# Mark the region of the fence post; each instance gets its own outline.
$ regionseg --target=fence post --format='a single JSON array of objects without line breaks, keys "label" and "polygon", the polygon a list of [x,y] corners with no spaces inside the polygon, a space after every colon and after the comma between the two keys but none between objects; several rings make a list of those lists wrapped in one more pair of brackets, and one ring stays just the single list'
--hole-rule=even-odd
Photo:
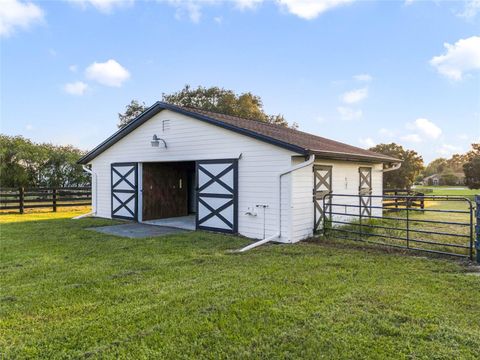
[{"label": "fence post", "polygon": [[409,248],[410,232],[410,226],[409,222],[410,222],[409,216],[410,198],[407,197],[406,202],[406,226],[407,248]]},{"label": "fence post", "polygon": [[57,210],[57,189],[55,188],[53,188],[52,197],[53,212],[56,212]]},{"label": "fence post", "polygon": [[480,265],[480,195],[475,195],[476,211],[476,224],[475,228],[476,238],[475,244],[476,254],[476,260]]},{"label": "fence post", "polygon": [[23,214],[24,212],[24,187],[20,187],[19,190],[19,210],[20,214]]}]

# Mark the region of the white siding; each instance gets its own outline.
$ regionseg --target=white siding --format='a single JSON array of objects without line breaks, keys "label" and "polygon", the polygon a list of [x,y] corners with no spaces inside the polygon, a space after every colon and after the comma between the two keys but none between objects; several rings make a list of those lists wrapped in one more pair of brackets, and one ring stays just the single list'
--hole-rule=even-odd
[{"label": "white siding", "polygon": [[[292,189],[291,212],[292,216],[291,235],[292,242],[296,242],[311,236],[313,231],[314,213],[313,193],[314,179],[313,168],[311,166],[298,170],[292,174]],[[359,162],[323,160],[317,158],[314,164],[332,166],[332,192],[335,194],[343,194],[358,195],[359,181],[359,167],[372,167],[372,195],[382,195],[383,191],[383,164],[372,164]],[[334,197],[333,202],[339,204],[354,205],[358,205],[358,197]],[[334,212],[345,213],[345,206],[338,206],[333,208]],[[372,206],[381,206],[381,198],[373,199]],[[358,213],[358,208],[347,207],[347,213]],[[372,209],[372,215],[381,215],[382,209]],[[339,216],[338,216],[334,218],[341,221],[348,221],[353,219]],[[294,158],[293,163],[295,164],[303,161],[302,159]]]},{"label": "white siding", "polygon": [[[278,232],[278,214],[279,210],[278,191],[278,174],[291,166],[292,152],[240,134],[170,111],[165,109],[92,160],[92,169],[98,176],[97,216],[110,218],[111,214],[111,195],[110,164],[116,162],[142,162],[185,161],[214,159],[237,158],[242,155],[239,161],[239,188],[238,225],[239,233],[250,238],[263,238],[263,211],[254,207],[258,204],[269,205],[265,212],[265,235],[270,236]],[[290,175],[286,175],[282,182],[282,242],[290,242],[291,229],[290,204]],[[169,148],[152,148],[150,142],[154,134],[165,140]],[[258,212],[258,216],[245,215],[248,208],[252,208]],[[162,132],[162,120],[169,120],[168,129]]]},{"label": "white siding", "polygon": [[[314,219],[313,186],[314,188],[313,165],[312,165],[299,169],[292,173],[292,190],[291,211],[292,215],[291,224],[291,238],[292,242],[296,242],[312,236],[313,235]],[[296,165],[304,161],[304,158],[296,157],[292,159],[292,165]]]}]

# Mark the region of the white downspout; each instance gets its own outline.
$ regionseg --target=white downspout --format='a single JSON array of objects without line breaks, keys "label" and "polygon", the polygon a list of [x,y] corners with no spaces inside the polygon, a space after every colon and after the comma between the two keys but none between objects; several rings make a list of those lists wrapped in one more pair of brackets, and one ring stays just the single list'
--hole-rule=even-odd
[{"label": "white downspout", "polygon": [[73,218],[74,219],[80,219],[91,215],[95,215],[96,214],[97,204],[97,176],[94,172],[84,165],[82,167],[85,172],[89,173],[92,177],[92,193],[95,188],[94,194],[95,193],[93,205],[94,205],[93,208],[94,210],[85,214],[80,215]]},{"label": "white downspout", "polygon": [[279,191],[278,195],[279,201],[279,229],[276,234],[256,242],[249,245],[237,251],[240,252],[244,252],[264,244],[273,240],[281,237],[281,231],[282,221],[281,223],[282,216],[281,189],[282,191],[281,185],[281,181],[283,176],[297,170],[310,165],[315,161],[315,155],[311,154],[308,160],[299,164],[298,164],[279,174]]}]

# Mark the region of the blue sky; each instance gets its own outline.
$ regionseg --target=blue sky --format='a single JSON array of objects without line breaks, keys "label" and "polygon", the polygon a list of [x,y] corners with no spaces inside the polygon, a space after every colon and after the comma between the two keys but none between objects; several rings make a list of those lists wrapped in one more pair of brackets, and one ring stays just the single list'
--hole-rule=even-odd
[{"label": "blue sky", "polygon": [[185,85],[220,86],[240,92],[250,91],[261,96],[267,112],[283,114],[291,122],[296,121],[302,130],[362,147],[394,141],[419,152],[427,162],[437,157],[467,151],[471,142],[480,141],[480,1],[427,1],[281,0],[277,1],[243,0],[138,1],[98,0],[51,1],[1,0],[0,12],[1,70],[1,133],[21,135],[37,141],[65,144],[70,143],[84,149],[90,149],[116,130],[117,115],[131,99],[138,99],[149,105],[160,99],[162,94],[179,90]]}]

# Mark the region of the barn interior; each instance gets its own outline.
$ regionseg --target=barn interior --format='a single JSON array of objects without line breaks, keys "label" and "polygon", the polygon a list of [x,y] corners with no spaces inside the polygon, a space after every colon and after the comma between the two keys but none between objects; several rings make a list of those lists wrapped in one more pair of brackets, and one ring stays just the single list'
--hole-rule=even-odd
[{"label": "barn interior", "polygon": [[153,162],[143,163],[142,178],[142,221],[149,224],[175,227],[184,229],[195,230],[196,196],[196,186],[195,161],[188,161],[186,162]]}]

